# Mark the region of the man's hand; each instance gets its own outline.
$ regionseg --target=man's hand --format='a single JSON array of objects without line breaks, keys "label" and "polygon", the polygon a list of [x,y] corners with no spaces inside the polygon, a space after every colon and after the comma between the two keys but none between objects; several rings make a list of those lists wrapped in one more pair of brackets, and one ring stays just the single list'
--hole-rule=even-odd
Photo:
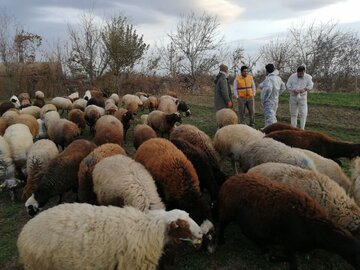
[{"label": "man's hand", "polygon": [[232,108],[233,106],[232,102],[230,100],[227,105],[229,107],[227,108]]}]

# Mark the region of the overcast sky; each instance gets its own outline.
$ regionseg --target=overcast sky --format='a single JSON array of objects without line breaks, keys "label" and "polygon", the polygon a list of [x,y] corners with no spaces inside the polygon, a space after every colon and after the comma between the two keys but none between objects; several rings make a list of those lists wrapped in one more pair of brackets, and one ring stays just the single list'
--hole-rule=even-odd
[{"label": "overcast sky", "polygon": [[221,24],[219,31],[225,36],[225,41],[232,45],[242,45],[248,53],[254,51],[272,37],[283,34],[290,25],[299,25],[303,22],[327,22],[331,20],[338,23],[342,26],[360,33],[360,0],[249,0],[245,1],[241,0],[137,0],[38,0],[0,0],[0,9],[14,16],[19,23],[24,26],[26,30],[40,35],[50,42],[58,38],[66,39],[67,35],[67,24],[78,24],[80,15],[90,11],[97,16],[99,24],[103,18],[118,14],[126,16],[136,26],[138,33],[143,34],[145,42],[151,45],[165,38],[167,33],[174,31],[181,14],[185,14],[194,11],[200,14],[204,11],[217,16]]}]

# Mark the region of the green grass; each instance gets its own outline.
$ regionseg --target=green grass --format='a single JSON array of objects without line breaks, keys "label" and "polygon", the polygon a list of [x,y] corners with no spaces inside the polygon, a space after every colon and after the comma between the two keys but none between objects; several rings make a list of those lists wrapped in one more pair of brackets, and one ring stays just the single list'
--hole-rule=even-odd
[{"label": "green grass", "polygon": [[[267,261],[254,244],[243,236],[236,224],[231,224],[226,231],[226,243],[218,248],[216,254],[210,255],[203,251],[197,252],[184,243],[178,252],[176,269],[272,269],[288,269],[285,263],[274,264]],[[309,93],[309,113],[307,125],[307,129],[322,131],[337,139],[355,142],[359,141],[360,127],[360,120],[356,118],[360,104],[358,95],[337,93],[326,94],[322,93]],[[22,202],[11,202],[8,192],[1,192],[0,197],[0,269],[17,269],[17,260],[16,239],[22,227],[29,219]],[[213,107],[213,98],[207,95],[192,96],[181,96],[191,105],[192,117],[183,118],[183,123],[194,124],[211,137],[216,133],[215,114]],[[339,257],[323,251],[315,251],[307,255],[298,255],[299,269],[351,269],[347,263]],[[289,122],[288,101],[288,96],[282,96],[278,112],[278,121]],[[263,126],[264,120],[257,94],[256,107],[256,124],[258,128]],[[134,154],[135,150],[132,144],[132,127],[128,132],[127,140],[124,146],[130,156]],[[230,163],[226,160],[223,169],[226,174],[231,175],[232,171]],[[348,173],[349,162],[344,159],[344,169]],[[84,136],[89,137],[88,130]],[[136,119],[135,124],[141,122]]]}]

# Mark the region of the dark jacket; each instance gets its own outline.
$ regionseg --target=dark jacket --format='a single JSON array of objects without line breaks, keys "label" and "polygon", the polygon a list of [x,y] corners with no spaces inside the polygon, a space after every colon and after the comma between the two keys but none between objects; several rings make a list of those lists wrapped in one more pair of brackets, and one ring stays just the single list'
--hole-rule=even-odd
[{"label": "dark jacket", "polygon": [[231,94],[231,90],[229,82],[224,73],[220,72],[219,73],[214,81],[215,85],[214,105],[216,110],[219,110],[224,108],[228,108],[228,101],[232,101]]}]

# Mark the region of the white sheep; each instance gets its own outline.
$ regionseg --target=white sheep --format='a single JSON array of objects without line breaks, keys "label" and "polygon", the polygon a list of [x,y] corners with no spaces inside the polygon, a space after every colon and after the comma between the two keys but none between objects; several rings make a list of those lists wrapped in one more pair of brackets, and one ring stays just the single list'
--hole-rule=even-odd
[{"label": "white sheep", "polygon": [[27,155],[28,151],[33,144],[33,137],[27,125],[21,124],[15,124],[8,127],[5,131],[4,138],[8,143],[10,147],[12,159],[16,166],[22,169],[24,169],[26,165]]},{"label": "white sheep", "polygon": [[87,105],[87,100],[83,99],[84,98],[80,98],[78,99],[73,102],[72,109],[79,109],[83,111],[84,111]]},{"label": "white sheep", "polygon": [[90,105],[85,108],[85,119],[90,128],[90,129],[92,132],[94,127],[96,123],[96,122],[101,116],[105,115],[105,109],[95,105]]},{"label": "white sheep", "polygon": [[115,93],[114,93],[110,95],[109,99],[112,99],[115,103],[117,106],[120,100],[119,95]]},{"label": "white sheep", "polygon": [[96,164],[92,174],[93,178],[93,188],[97,198],[97,202],[102,205],[115,205],[119,206],[128,205],[138,208],[139,210],[147,212],[148,210],[159,209],[166,209],[158,194],[153,178],[143,165],[124,155],[115,155],[113,156],[104,158],[97,165]]},{"label": "white sheep", "polygon": [[122,102],[124,106],[124,108],[133,112],[134,113],[135,113],[138,107],[143,105],[143,103],[138,96],[129,94],[127,94],[122,97]]},{"label": "white sheep", "polygon": [[62,110],[62,114],[65,110],[68,111],[72,109],[72,103],[70,99],[62,97],[56,97],[51,100],[51,102],[54,106],[55,105],[58,111]]},{"label": "white sheep", "polygon": [[42,119],[43,119],[45,114],[48,112],[53,111],[57,111],[57,109],[55,105],[51,104],[47,104],[45,105],[41,108],[40,117]]},{"label": "white sheep", "polygon": [[156,269],[165,245],[184,240],[191,241],[196,247],[201,243],[202,233],[200,228],[189,216],[186,212],[179,210],[166,211],[162,210],[155,210],[145,213],[132,207],[121,208],[110,206],[95,206],[87,204],[75,204],[64,204],[48,209],[29,221],[23,228],[17,240],[17,245],[21,262],[26,270],[48,269],[55,270],[71,269],[75,270],[92,269],[136,269],[143,270]]},{"label": "white sheep", "polygon": [[29,198],[31,194],[35,191],[42,175],[48,166],[51,161],[59,154],[59,152],[54,142],[50,140],[46,139],[42,139],[37,141],[30,147],[27,158],[26,165],[26,173],[27,179],[25,187],[23,189],[23,194],[22,196],[25,200]]},{"label": "white sheep", "polygon": [[244,173],[251,168],[257,165],[268,162],[272,162],[285,163],[301,167],[302,168],[316,171],[316,168],[312,160],[307,156],[303,153],[296,149],[274,140],[270,138],[265,138],[253,141],[245,145],[241,152],[240,161],[241,168]]},{"label": "white sheep", "polygon": [[26,107],[20,110],[20,113],[23,114],[29,114],[33,116],[37,119],[41,117],[40,116],[41,108],[40,108],[37,106],[28,106],[30,107]]},{"label": "white sheep", "polygon": [[299,167],[282,163],[264,163],[250,169],[248,173],[259,173],[269,177],[275,181],[283,183],[307,194],[314,199],[323,207],[329,218],[337,224],[353,233],[355,236],[359,236],[360,230],[360,207],[356,205],[355,201],[346,194],[345,190],[327,176],[317,172],[303,169]]},{"label": "white sheep", "polygon": [[72,101],[79,99],[79,92],[77,91],[72,93],[68,96]]},{"label": "white sheep", "polygon": [[351,162],[351,166],[350,168],[351,174],[351,178],[353,182],[352,186],[351,187],[351,194],[354,198],[358,205],[360,205],[360,157],[356,157],[358,158],[354,158]]},{"label": "white sheep", "polygon": [[334,161],[331,159],[325,158],[322,156],[316,153],[309,150],[297,148],[297,149],[305,154],[314,162],[316,169],[318,172],[326,175],[336,182],[346,190],[344,191],[350,192],[352,183],[348,176],[345,174],[339,164]]},{"label": "white sheep", "polygon": [[49,111],[45,114],[44,114],[42,119],[44,120],[44,123],[47,130],[52,123],[56,123],[59,119],[60,121],[60,116],[58,112],[56,111]]},{"label": "white sheep", "polygon": [[9,179],[15,176],[15,166],[12,159],[12,156],[10,147],[7,141],[1,136],[0,137],[0,179],[3,180]]},{"label": "white sheep", "polygon": [[217,128],[221,128],[228,125],[238,124],[239,122],[238,116],[237,116],[236,112],[231,109],[227,108],[223,108],[223,109],[217,111],[216,114],[216,120]]},{"label": "white sheep", "polygon": [[219,153],[221,163],[225,157],[230,157],[233,169],[236,174],[238,172],[236,164],[236,161],[239,161],[243,148],[249,143],[263,138],[265,134],[247,125],[241,124],[231,124],[218,129],[214,136],[213,142],[215,150]]},{"label": "white sheep", "polygon": [[[177,112],[177,105],[174,99],[175,98],[163,96],[159,99],[159,104],[157,110],[164,112],[168,114],[174,113]],[[176,100],[177,102],[177,99]]]},{"label": "white sheep", "polygon": [[41,91],[39,90],[35,92],[35,98],[44,99],[45,97],[44,93]]}]

